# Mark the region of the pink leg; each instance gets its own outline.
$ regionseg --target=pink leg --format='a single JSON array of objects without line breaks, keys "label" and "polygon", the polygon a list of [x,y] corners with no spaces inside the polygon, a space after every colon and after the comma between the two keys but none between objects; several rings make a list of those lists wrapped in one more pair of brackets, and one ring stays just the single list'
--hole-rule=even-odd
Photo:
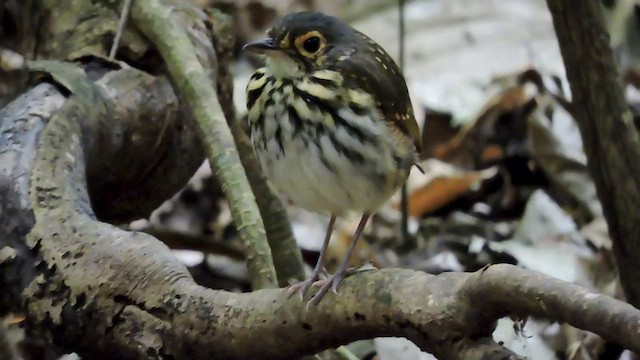
[{"label": "pink leg", "polygon": [[330,288],[336,294],[340,284],[346,275],[348,275],[347,269],[349,261],[358,240],[361,236],[370,215],[369,213],[365,213],[362,217],[346,253],[334,274],[329,279],[325,280],[317,292],[308,303],[316,306]]},{"label": "pink leg", "polygon": [[324,269],[324,259],[329,243],[332,233],[336,218],[335,214],[331,216],[327,230],[320,253],[319,258],[316,264],[311,277],[306,280],[292,285],[289,289],[289,293],[291,294],[297,291],[302,299],[305,294],[314,282],[320,279],[320,277]]}]

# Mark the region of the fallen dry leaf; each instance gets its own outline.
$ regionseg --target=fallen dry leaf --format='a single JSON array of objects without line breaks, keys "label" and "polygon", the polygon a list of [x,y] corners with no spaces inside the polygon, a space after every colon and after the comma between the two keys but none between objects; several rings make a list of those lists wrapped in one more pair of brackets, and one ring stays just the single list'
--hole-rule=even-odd
[{"label": "fallen dry leaf", "polygon": [[24,321],[26,318],[24,314],[15,314],[11,313],[5,317],[3,321],[5,325],[13,325],[18,324]]},{"label": "fallen dry leaf", "polygon": [[452,113],[438,111],[427,107],[423,110],[425,114],[423,124],[422,135],[423,152],[420,157],[424,159],[434,157],[438,159],[443,159],[447,157],[450,150],[453,147],[451,141],[459,133],[459,127],[452,126]]},{"label": "fallen dry leaf", "polygon": [[409,197],[409,216],[420,217],[426,214],[431,213],[477,187],[483,178],[483,172],[479,171],[472,171],[460,175],[435,178],[424,186],[411,193]]},{"label": "fallen dry leaf", "polygon": [[[512,85],[488,100],[485,106],[476,118],[459,129],[455,135],[450,134],[454,128],[448,127],[446,114],[434,113],[427,112],[423,139],[428,139],[428,148],[424,155],[448,162],[467,169],[476,169],[487,163],[494,163],[511,154],[515,150],[526,149],[526,119],[537,106],[535,96],[539,90],[533,85],[529,83],[521,83],[516,85]],[[428,131],[435,133],[428,137]],[[515,79],[522,74],[511,76]]]}]

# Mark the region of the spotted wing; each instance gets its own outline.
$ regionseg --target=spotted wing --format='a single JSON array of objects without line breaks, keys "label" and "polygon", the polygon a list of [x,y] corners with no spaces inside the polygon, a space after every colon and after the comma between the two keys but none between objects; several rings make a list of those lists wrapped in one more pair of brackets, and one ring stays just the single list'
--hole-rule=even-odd
[{"label": "spotted wing", "polygon": [[387,121],[392,121],[404,135],[411,140],[420,155],[422,148],[420,132],[415,119],[407,87],[404,78],[395,62],[380,46],[363,34],[358,33],[362,44],[356,48],[362,49],[355,51],[337,63],[344,75],[344,86],[351,88],[360,88],[374,97],[377,106]]}]

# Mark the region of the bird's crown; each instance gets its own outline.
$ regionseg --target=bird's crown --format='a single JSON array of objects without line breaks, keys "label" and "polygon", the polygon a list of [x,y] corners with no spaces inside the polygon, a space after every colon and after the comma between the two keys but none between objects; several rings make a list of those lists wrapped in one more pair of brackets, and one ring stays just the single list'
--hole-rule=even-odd
[{"label": "bird's crown", "polygon": [[353,48],[357,49],[366,46],[366,41],[356,30],[340,20],[334,17],[315,12],[295,12],[280,18],[267,32],[267,38],[247,44],[244,48],[256,52],[272,55],[276,52],[286,54],[289,58],[301,62],[309,71],[329,65],[339,58],[353,53]]}]

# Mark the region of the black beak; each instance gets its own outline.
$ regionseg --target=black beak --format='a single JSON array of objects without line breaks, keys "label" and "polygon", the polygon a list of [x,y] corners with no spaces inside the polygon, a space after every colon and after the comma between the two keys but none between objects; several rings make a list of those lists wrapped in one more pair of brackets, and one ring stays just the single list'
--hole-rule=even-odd
[{"label": "black beak", "polygon": [[247,43],[243,48],[244,51],[252,52],[256,53],[263,54],[267,51],[276,51],[281,49],[271,37]]}]

